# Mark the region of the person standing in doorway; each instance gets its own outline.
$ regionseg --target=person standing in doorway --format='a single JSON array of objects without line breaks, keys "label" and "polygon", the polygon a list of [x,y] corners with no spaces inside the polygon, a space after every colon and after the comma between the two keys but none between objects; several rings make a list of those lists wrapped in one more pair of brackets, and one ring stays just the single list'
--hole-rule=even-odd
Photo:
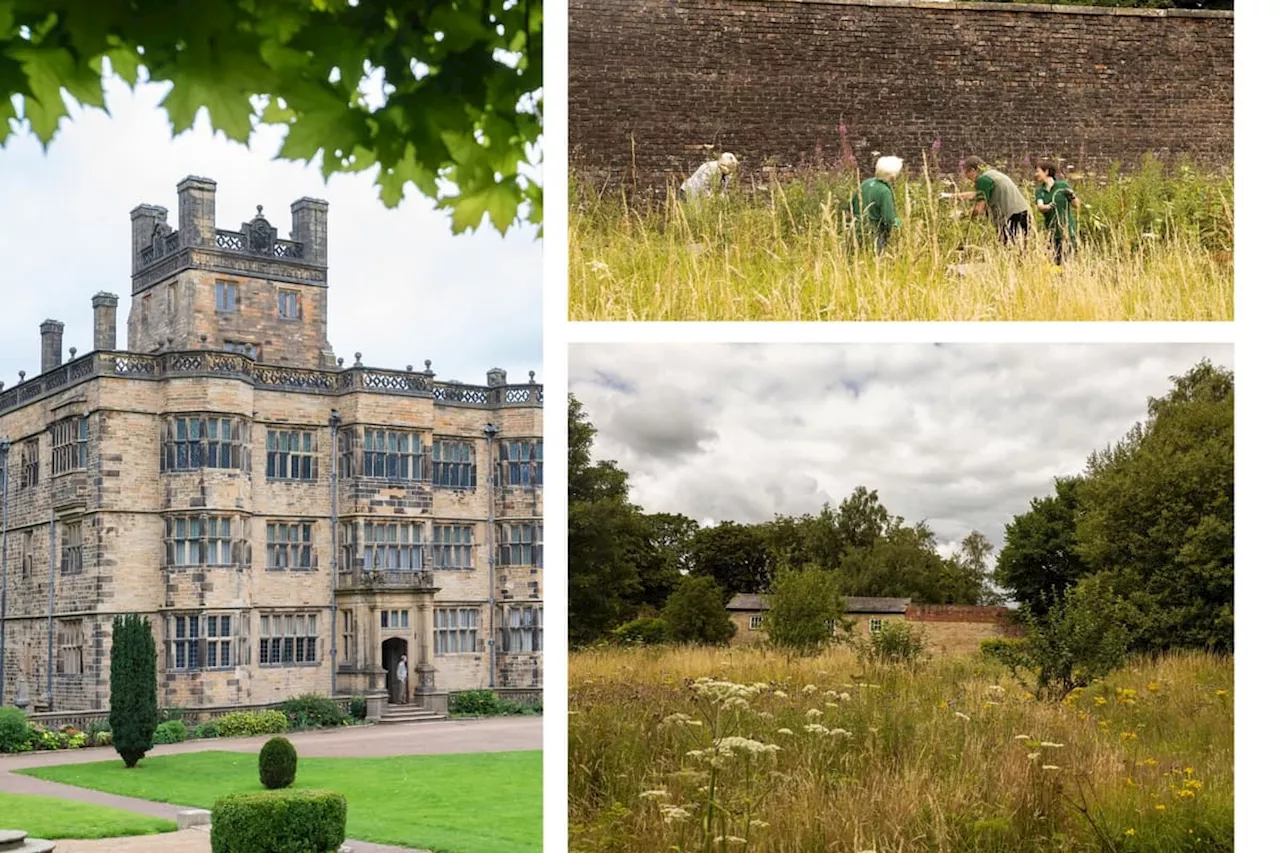
[{"label": "person standing in doorway", "polygon": [[396,674],[399,690],[401,704],[408,704],[408,678],[407,655],[402,655],[397,666]]},{"label": "person standing in doorway", "polygon": [[971,155],[963,161],[962,167],[965,178],[974,183],[975,190],[948,196],[963,200],[975,200],[975,204],[969,214],[974,217],[989,216],[994,223],[1002,243],[1022,245],[1027,235],[1029,227],[1029,205],[1016,184],[1005,174],[995,169],[986,167],[982,159]]},{"label": "person standing in doorway", "polygon": [[1055,164],[1048,160],[1040,160],[1036,166],[1036,204],[1044,219],[1044,223],[1052,238],[1054,249],[1055,266],[1061,267],[1064,259],[1064,248],[1069,251],[1075,249],[1077,240],[1077,211],[1080,205],[1079,198],[1066,180],[1057,177]]}]

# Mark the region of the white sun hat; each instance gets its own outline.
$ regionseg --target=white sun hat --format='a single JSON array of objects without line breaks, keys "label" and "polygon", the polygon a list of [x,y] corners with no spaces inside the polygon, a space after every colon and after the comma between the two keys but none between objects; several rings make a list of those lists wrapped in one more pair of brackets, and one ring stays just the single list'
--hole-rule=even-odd
[{"label": "white sun hat", "polygon": [[718,159],[718,163],[721,171],[727,173],[736,171],[738,165],[738,161],[734,154],[727,152],[723,152]]},{"label": "white sun hat", "polygon": [[886,181],[894,179],[900,174],[903,167],[903,161],[900,157],[892,156],[882,156],[876,162],[875,169],[876,177]]}]

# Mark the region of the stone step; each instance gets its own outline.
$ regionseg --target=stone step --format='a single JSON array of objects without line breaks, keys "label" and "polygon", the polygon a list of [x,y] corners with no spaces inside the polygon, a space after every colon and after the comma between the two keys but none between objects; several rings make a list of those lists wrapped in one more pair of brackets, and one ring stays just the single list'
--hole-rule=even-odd
[{"label": "stone step", "polygon": [[413,723],[446,720],[448,715],[434,713],[423,710],[413,712],[401,712],[393,714],[384,714],[379,720],[380,724]]},{"label": "stone step", "polygon": [[56,843],[45,840],[28,838],[26,832],[15,830],[0,830],[0,853],[53,853]]}]

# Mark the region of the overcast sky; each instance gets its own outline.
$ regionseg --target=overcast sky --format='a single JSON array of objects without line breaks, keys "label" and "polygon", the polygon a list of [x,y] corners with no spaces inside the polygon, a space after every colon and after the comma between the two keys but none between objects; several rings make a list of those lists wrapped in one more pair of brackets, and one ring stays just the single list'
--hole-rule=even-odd
[{"label": "overcast sky", "polygon": [[219,228],[235,230],[255,215],[257,206],[286,239],[291,227],[290,204],[301,196],[329,200],[329,338],[335,352],[350,364],[357,350],[367,365],[402,369],[430,358],[439,377],[484,385],[487,368],[504,367],[515,381],[527,380],[527,370],[541,370],[541,248],[531,228],[509,231],[505,240],[486,222],[479,234],[453,237],[448,219],[411,187],[397,210],[383,208],[371,173],[333,176],[326,186],[319,167],[273,160],[282,134],[270,128],[253,136],[250,150],[212,134],[203,110],[194,129],[172,140],[165,111],[158,107],[168,85],[146,84],[133,93],[116,80],[108,88],[110,117],[100,111],[75,109],[46,154],[28,132],[12,136],[0,155],[0,378],[10,388],[24,369],[29,377],[39,372],[39,324],[48,317],[65,322],[64,352],[74,346],[82,353],[92,349],[91,296],[102,289],[120,295],[118,342],[125,346],[131,272],[129,211],[141,202],[167,207],[171,226],[178,226],[176,186],[189,173],[217,181],[216,214]]},{"label": "overcast sky", "polygon": [[1051,492],[1055,476],[1081,472],[1090,452],[1118,439],[1145,414],[1147,398],[1166,394],[1170,376],[1182,374],[1203,357],[1233,369],[1232,347],[1212,344],[1056,345],[670,345],[629,344],[571,346],[569,390],[582,401],[597,432],[595,459],[614,459],[629,472],[633,499],[648,511],[682,513],[706,524],[726,519],[746,523],[819,510],[824,502],[836,504],[859,484],[878,491],[886,509],[912,523],[926,518],[947,552],[972,529],[980,530],[1000,549],[1005,523],[1029,508],[1030,499]]}]

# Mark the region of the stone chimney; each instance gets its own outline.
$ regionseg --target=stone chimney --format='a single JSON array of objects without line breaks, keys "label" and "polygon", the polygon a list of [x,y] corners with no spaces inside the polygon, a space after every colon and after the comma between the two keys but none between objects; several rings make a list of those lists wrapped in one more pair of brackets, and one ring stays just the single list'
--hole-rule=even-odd
[{"label": "stone chimney", "polygon": [[117,295],[105,292],[99,292],[92,298],[93,316],[93,350],[98,351],[115,351],[117,343],[117,313],[118,299]]},{"label": "stone chimney", "polygon": [[500,368],[492,368],[487,372],[488,386],[493,387],[505,386],[507,383],[507,374],[505,370]]},{"label": "stone chimney", "polygon": [[142,253],[145,248],[153,246],[157,237],[157,228],[161,238],[172,230],[167,223],[168,212],[164,207],[142,204],[131,210],[132,236],[132,271],[136,275],[145,264],[142,259]]},{"label": "stone chimney", "polygon": [[180,243],[184,246],[214,246],[216,238],[215,209],[216,183],[209,179],[189,175],[178,184],[179,206],[178,210],[179,220]]},{"label": "stone chimney", "polygon": [[64,323],[50,319],[43,322],[40,327],[41,339],[41,374],[45,373],[60,366],[62,362],[62,350]]},{"label": "stone chimney", "polygon": [[328,202],[318,199],[304,197],[294,202],[291,207],[292,215],[292,226],[291,239],[303,245],[303,261],[323,266],[327,265],[327,214]]}]

